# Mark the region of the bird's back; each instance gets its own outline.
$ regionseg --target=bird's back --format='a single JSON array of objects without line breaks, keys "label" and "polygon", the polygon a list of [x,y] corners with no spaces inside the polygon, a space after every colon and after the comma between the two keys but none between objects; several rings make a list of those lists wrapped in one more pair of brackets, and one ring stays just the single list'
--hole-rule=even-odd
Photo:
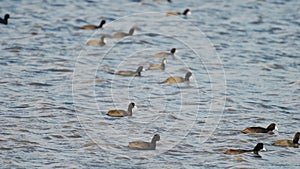
[{"label": "bird's back", "polygon": [[155,145],[151,143],[147,142],[137,141],[135,142],[130,142],[128,146],[129,147],[133,149],[146,150],[153,150],[155,149]]},{"label": "bird's back", "polygon": [[158,57],[165,57],[170,55],[172,54],[164,52],[161,52],[157,53],[153,56]]},{"label": "bird's back", "polygon": [[274,145],[281,146],[285,146],[298,147],[298,144],[293,143],[293,141],[291,140],[279,140],[275,141]]},{"label": "bird's back", "polygon": [[108,111],[107,115],[115,117],[123,117],[128,115],[128,113],[126,111],[122,110],[111,110],[109,111]]},{"label": "bird's back", "polygon": [[174,83],[179,83],[184,81],[184,78],[183,78],[179,76],[175,76],[167,78],[167,79],[163,82],[171,84]]},{"label": "bird's back", "polygon": [[260,127],[249,127],[241,131],[244,133],[266,133],[269,131],[267,129]]},{"label": "bird's back", "polygon": [[93,25],[85,25],[80,28],[85,29],[92,30],[97,28],[97,26]]},{"label": "bird's back", "polygon": [[137,72],[129,71],[119,71],[115,74],[126,76],[130,76],[137,75]]},{"label": "bird's back", "polygon": [[237,154],[241,154],[249,151],[245,150],[237,149],[229,149],[225,151],[225,154],[234,154],[232,155]]}]

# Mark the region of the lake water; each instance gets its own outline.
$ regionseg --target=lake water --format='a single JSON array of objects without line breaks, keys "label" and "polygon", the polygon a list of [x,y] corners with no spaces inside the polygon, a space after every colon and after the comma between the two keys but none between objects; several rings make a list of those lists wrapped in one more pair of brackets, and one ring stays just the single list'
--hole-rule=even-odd
[{"label": "lake water", "polygon": [[[282,1],[255,0],[239,1],[172,1],[174,3],[131,0],[100,1],[45,1],[41,2],[19,1],[0,1],[1,18],[8,12],[11,17],[8,25],[0,25],[1,30],[0,91],[1,101],[0,122],[0,156],[1,168],[300,168],[299,148],[280,147],[272,146],[273,141],[280,139],[292,139],[295,133],[300,131],[299,125],[300,115],[300,15],[300,2],[296,0]],[[174,57],[167,57],[166,70],[145,70],[140,77],[124,77],[113,74],[119,70],[135,70],[141,65],[147,68],[150,63],[160,63],[162,58],[154,58],[155,53],[170,50],[172,47],[178,50]],[[132,150],[127,147],[128,142],[139,140],[149,141],[156,132],[161,138],[155,151],[142,151]],[[261,126],[265,127],[274,122],[280,130],[273,135],[263,134],[245,135],[239,131],[250,126]],[[257,158],[251,153],[236,155],[225,155],[224,151],[229,148],[251,149],[259,142],[264,143],[267,151],[260,152],[261,158]],[[112,109],[127,109],[129,102],[134,102],[138,108],[133,113],[132,117],[117,118],[107,117],[106,112]],[[166,84],[158,84],[170,76],[184,76],[188,70],[194,74],[190,82],[170,85]],[[136,27],[135,36],[112,40],[109,35],[119,31],[128,32],[131,27]],[[103,35],[107,35],[107,45],[100,47],[86,46],[88,39],[99,39]],[[99,24],[101,19],[106,19],[107,23],[101,30],[80,30],[80,26],[88,24]],[[167,17],[166,11],[182,11],[187,8],[191,9],[192,15]]]}]

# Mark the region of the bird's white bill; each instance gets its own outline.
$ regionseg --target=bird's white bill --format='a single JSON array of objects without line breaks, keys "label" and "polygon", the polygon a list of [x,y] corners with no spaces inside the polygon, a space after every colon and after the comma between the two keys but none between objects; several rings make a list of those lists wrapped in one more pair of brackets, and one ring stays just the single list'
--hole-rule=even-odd
[{"label": "bird's white bill", "polygon": [[264,145],[262,150],[264,151],[267,151]]},{"label": "bird's white bill", "polygon": [[276,126],[275,125],[275,130],[278,131],[278,127]]}]

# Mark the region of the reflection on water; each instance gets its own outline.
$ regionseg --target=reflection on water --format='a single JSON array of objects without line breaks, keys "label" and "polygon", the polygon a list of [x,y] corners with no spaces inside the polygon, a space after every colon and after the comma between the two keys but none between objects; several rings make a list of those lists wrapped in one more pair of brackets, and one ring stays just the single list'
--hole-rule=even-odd
[{"label": "reflection on water", "polygon": [[[162,168],[242,168],[252,166],[256,168],[263,166],[269,168],[294,168],[300,165],[296,158],[299,153],[298,149],[272,146],[273,141],[280,139],[291,139],[295,132],[299,132],[297,126],[299,119],[300,64],[299,53],[299,15],[295,7],[300,5],[298,1],[271,2],[267,1],[235,1],[231,2],[191,1],[176,1],[172,3],[147,1],[123,1],[121,9],[119,3],[105,0],[101,2],[88,1],[80,2],[72,1],[39,3],[6,1],[2,3],[2,14],[10,13],[9,25],[1,25],[1,45],[2,53],[0,63],[1,72],[0,87],[1,91],[0,134],[0,157],[3,168],[38,168],[46,166],[68,168],[103,168],[109,166],[116,168],[140,167],[149,168],[157,167]],[[169,50],[174,47],[179,49],[174,58],[167,57],[166,70],[143,71],[141,77],[124,77],[113,74],[119,70],[135,70],[140,64],[147,68],[150,63],[161,63],[161,58],[152,57],[155,53]],[[97,39],[103,34],[110,35],[118,31],[128,31],[132,26],[139,27],[133,36],[122,39],[109,39],[104,47],[94,47],[85,45],[89,39]],[[127,148],[128,142],[136,140],[150,140],[154,133],[159,133],[161,138],[155,151],[136,151]],[[260,153],[263,158],[254,158],[253,153],[229,156],[222,153],[228,148],[252,148],[258,142],[264,142],[268,151]],[[239,131],[250,126],[265,126],[273,122],[278,125],[279,131],[272,135],[245,135]],[[133,112],[133,117],[117,118],[106,117],[106,112],[111,109],[127,109],[127,104],[133,100],[139,108]],[[188,83],[169,85],[158,83],[170,76],[184,76],[187,71],[193,72],[193,79]],[[88,24],[98,24],[103,18],[108,21],[104,28],[96,31],[81,30],[77,27]],[[181,11],[186,8],[192,9],[192,15],[185,17],[165,17],[166,11]],[[148,14],[135,14],[141,12],[161,12]]]}]

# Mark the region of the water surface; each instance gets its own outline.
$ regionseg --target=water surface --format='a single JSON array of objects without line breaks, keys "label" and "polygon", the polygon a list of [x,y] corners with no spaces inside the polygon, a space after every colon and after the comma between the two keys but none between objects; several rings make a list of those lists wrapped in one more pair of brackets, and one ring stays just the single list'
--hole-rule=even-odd
[{"label": "water surface", "polygon": [[[1,101],[0,159],[2,168],[38,168],[42,167],[79,168],[103,168],[109,166],[113,168],[286,168],[299,168],[299,149],[271,146],[276,139],[292,139],[295,132],[299,132],[300,88],[300,61],[299,2],[295,0],[285,1],[181,1],[154,3],[150,0],[138,1],[104,1],[99,2],[93,1],[72,1],[56,2],[46,1],[42,3],[22,1],[1,1],[1,14],[10,13],[11,17],[8,25],[1,25],[0,97]],[[140,64],[146,67],[151,63],[160,63],[161,59],[151,56],[156,52],[169,50],[175,46],[179,51],[174,58],[168,57],[166,71],[144,71],[141,77],[128,77],[117,76],[112,73],[118,70],[135,70]],[[85,45],[88,39],[98,39],[102,34],[109,35],[117,31],[127,32],[133,26],[139,27],[133,37],[121,39],[109,39],[105,47],[89,47]],[[128,142],[136,140],[150,140],[155,133],[159,133],[161,138],[155,151],[136,151],[127,149]],[[261,152],[262,158],[256,158],[251,154],[229,156],[222,153],[228,148],[247,148],[252,149],[257,142],[264,142],[268,151]],[[278,125],[279,131],[274,135],[244,135],[238,131],[249,126],[266,126],[273,122]],[[130,101],[135,102],[138,107],[133,116],[119,119],[110,118],[105,115],[108,110],[116,108],[126,109]],[[190,83],[174,85],[157,84],[173,74],[183,76],[188,70],[193,72],[193,78]],[[87,24],[98,24],[102,18],[109,21],[105,28],[98,31],[81,30],[77,27]],[[165,17],[166,11],[183,11],[186,7],[192,10],[191,16],[170,18]]]}]

